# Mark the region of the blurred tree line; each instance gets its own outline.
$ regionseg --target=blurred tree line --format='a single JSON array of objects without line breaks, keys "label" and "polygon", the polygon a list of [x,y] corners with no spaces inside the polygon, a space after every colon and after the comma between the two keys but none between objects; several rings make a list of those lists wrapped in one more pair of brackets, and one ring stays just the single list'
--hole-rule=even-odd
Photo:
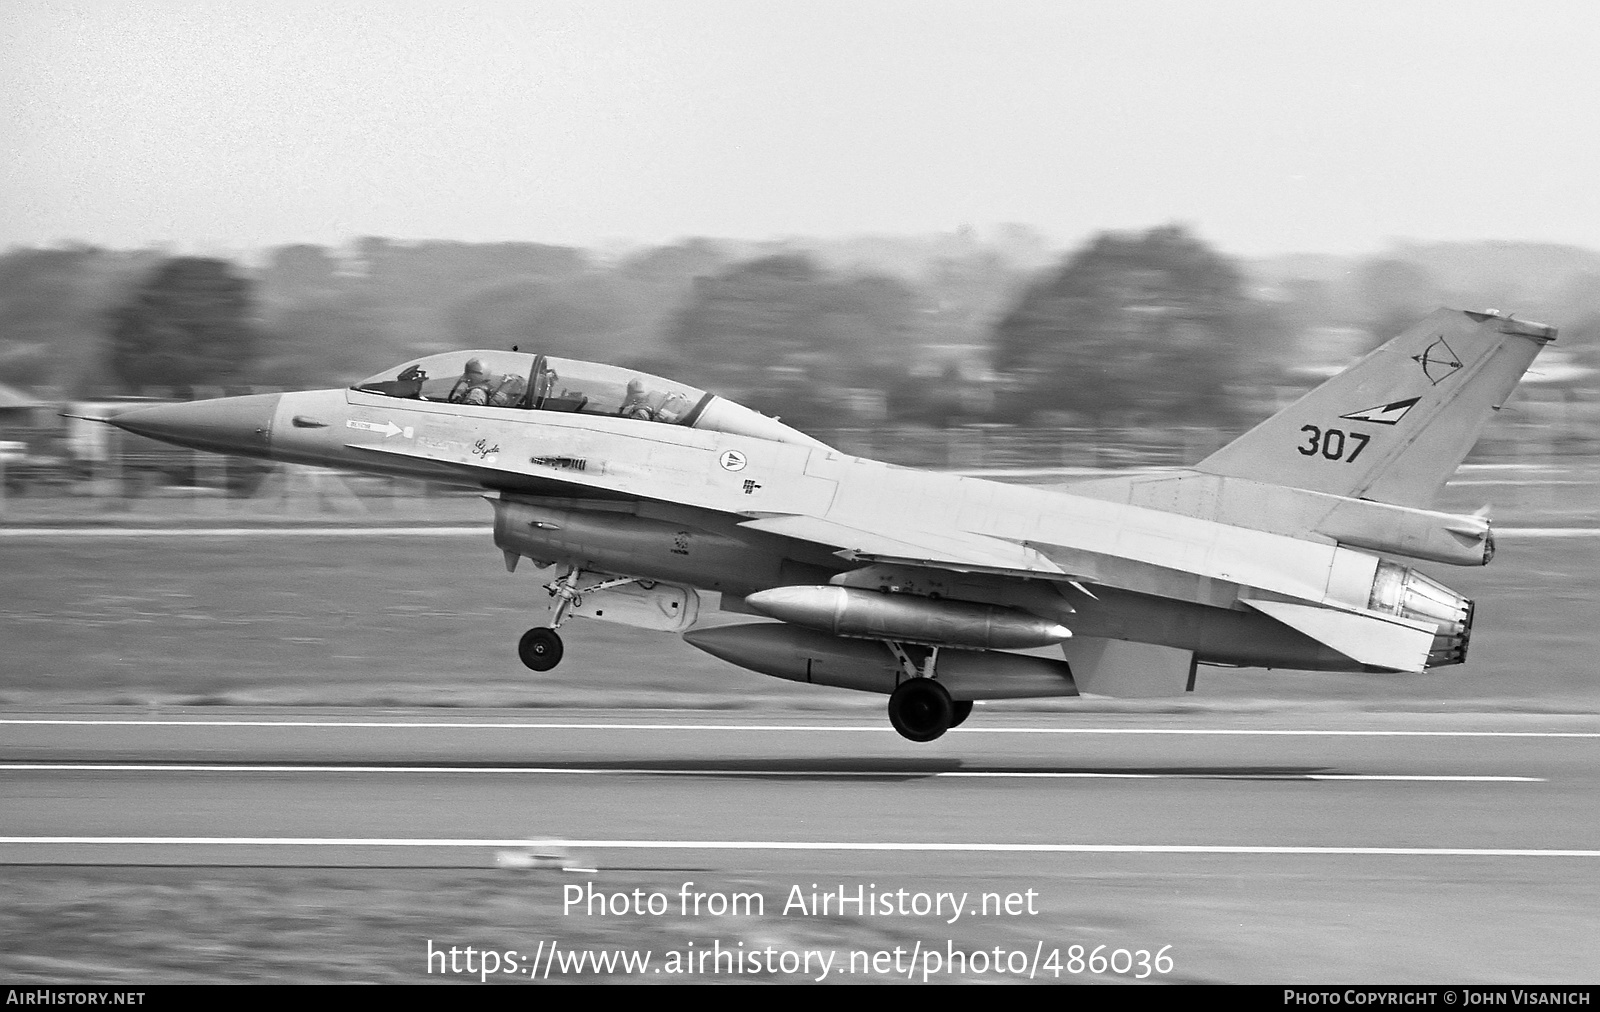
[{"label": "blurred tree line", "polygon": [[829,243],[742,243],[697,239],[605,257],[586,250],[529,243],[400,242],[369,237],[342,249],[296,244],[270,250],[260,263],[81,247],[11,250],[0,256],[0,383],[55,388],[68,396],[243,386],[312,387],[349,382],[412,357],[462,347],[510,348],[616,363],[695,382],[810,429],[904,421],[938,425],[985,421],[1031,425],[1236,427],[1251,408],[1248,393],[1310,366],[1338,365],[1442,305],[1500,308],[1563,325],[1563,344],[1591,357],[1600,337],[1600,253],[1564,247],[1505,244],[1412,245],[1370,258],[1295,256],[1246,262],[1228,258],[1180,225],[1101,235],[1053,262],[1037,235],[1014,226],[983,238],[969,230],[929,239],[859,238]]},{"label": "blurred tree line", "polygon": [[1101,427],[1116,425],[1213,424],[1228,422],[1234,406],[1228,387],[1260,371],[1272,332],[1265,308],[1249,299],[1239,269],[1180,227],[1169,226],[1134,235],[1103,234],[1029,287],[994,330],[994,365],[1009,380],[1007,401],[999,411],[1009,421],[1023,421],[1047,412],[1065,422]]}]

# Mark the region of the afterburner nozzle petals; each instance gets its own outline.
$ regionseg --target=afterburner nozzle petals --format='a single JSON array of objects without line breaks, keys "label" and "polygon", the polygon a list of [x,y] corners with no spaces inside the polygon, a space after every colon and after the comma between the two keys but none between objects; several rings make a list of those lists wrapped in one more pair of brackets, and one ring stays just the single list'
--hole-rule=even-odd
[{"label": "afterburner nozzle petals", "polygon": [[178,403],[161,404],[125,411],[109,419],[110,423],[129,432],[170,443],[216,452],[266,456],[270,449],[272,423],[282,394],[258,394]]}]

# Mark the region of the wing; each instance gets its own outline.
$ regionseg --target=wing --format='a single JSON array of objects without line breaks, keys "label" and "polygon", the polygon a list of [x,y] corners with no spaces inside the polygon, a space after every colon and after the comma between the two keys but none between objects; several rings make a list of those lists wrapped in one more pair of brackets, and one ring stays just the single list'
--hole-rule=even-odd
[{"label": "wing", "polygon": [[[869,530],[811,516],[779,515],[744,521],[739,526],[832,547],[835,555],[847,560],[1071,584],[1092,597],[1096,596],[1086,583],[1157,595],[1198,599],[1197,574],[1111,554],[1051,549],[1051,559],[1029,544],[961,531],[938,532],[896,529],[893,533]],[[1435,625],[1355,608],[1243,598],[1234,606],[1252,609],[1371,668],[1395,671],[1423,671],[1434,639]],[[1130,645],[1083,636],[1063,647],[1091,690],[1116,695],[1167,694],[1175,685],[1180,692],[1192,669],[1193,651],[1146,645],[1137,648],[1144,653],[1130,654]],[[1161,674],[1159,692],[1134,683],[1157,669]],[[1301,599],[1316,601],[1313,591]]]},{"label": "wing", "polygon": [[939,532],[899,530],[892,534],[864,529],[806,515],[778,515],[743,521],[741,527],[833,547],[836,555],[849,561],[888,562],[969,572],[993,573],[1070,581],[1073,577],[1031,546],[989,536],[956,531]]}]

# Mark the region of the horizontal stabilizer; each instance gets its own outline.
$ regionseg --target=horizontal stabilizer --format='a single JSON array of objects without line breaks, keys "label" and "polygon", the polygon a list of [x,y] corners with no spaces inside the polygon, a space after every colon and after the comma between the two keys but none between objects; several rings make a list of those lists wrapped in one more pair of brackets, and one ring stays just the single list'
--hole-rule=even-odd
[{"label": "horizontal stabilizer", "polygon": [[1262,600],[1246,600],[1246,604],[1366,666],[1394,671],[1420,672],[1425,669],[1437,630],[1437,625],[1393,616],[1380,616],[1354,613],[1298,603]]}]

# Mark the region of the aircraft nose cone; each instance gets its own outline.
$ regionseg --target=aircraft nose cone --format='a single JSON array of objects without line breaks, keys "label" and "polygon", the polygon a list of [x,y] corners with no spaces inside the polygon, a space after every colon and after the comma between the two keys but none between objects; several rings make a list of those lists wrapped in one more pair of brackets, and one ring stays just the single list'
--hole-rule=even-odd
[{"label": "aircraft nose cone", "polygon": [[208,451],[264,456],[269,453],[271,425],[282,394],[261,394],[182,403],[162,404],[123,412],[109,420],[116,426],[139,435]]}]

